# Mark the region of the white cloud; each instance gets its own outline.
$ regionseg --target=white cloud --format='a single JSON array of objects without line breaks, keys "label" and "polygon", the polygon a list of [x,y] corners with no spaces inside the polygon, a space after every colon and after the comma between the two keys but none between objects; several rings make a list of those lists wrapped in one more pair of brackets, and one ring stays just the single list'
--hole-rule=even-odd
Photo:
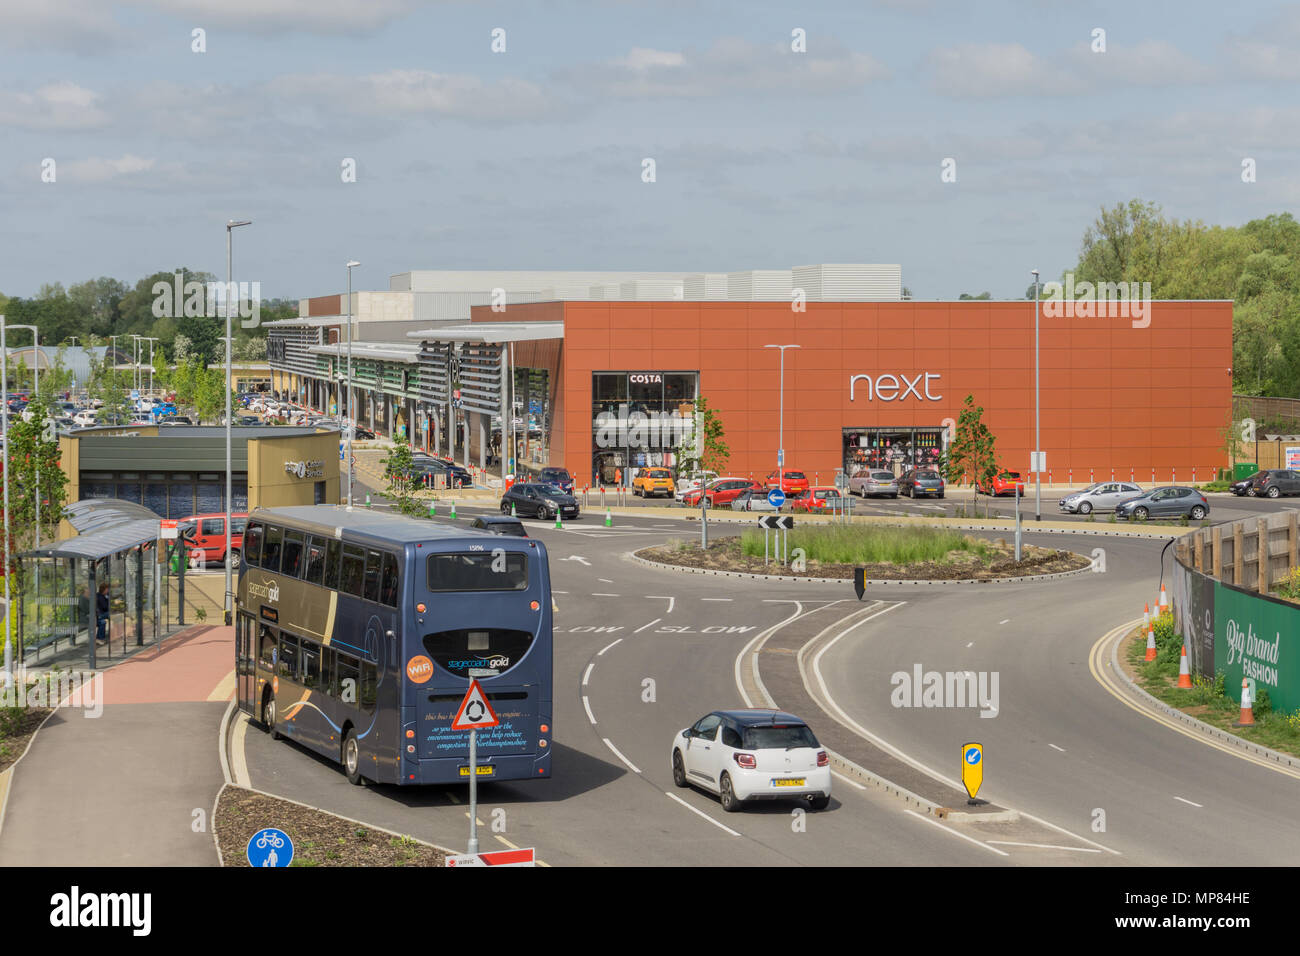
[{"label": "white cloud", "polygon": [[127,35],[110,14],[107,3],[96,0],[39,0],[35,2],[8,0],[3,5],[3,27],[0,31],[0,45],[26,52],[38,50],[55,50],[80,54],[94,54],[119,45]]},{"label": "white cloud", "polygon": [[1300,9],[1293,7],[1247,34],[1229,36],[1223,41],[1226,55],[1237,71],[1249,77],[1269,81],[1300,81]]},{"label": "white cloud", "polygon": [[144,158],[131,154],[126,154],[118,158],[102,158],[98,157],[60,162],[57,167],[58,180],[82,183],[100,183],[126,176],[132,176],[152,170],[156,161],[151,158]]},{"label": "white cloud", "polygon": [[70,130],[98,128],[108,124],[109,115],[97,105],[100,94],[71,82],[61,82],[40,87],[32,92],[0,92],[0,126],[45,130]]},{"label": "white cloud", "polygon": [[421,70],[392,70],[385,73],[352,77],[340,74],[301,74],[279,77],[266,84],[266,93],[282,100],[281,106],[317,109],[323,112],[343,112],[372,117],[452,116],[472,120],[523,120],[537,118],[555,108],[542,89],[530,82],[509,77],[491,84],[471,75],[442,74]]},{"label": "white cloud", "polygon": [[428,0],[130,0],[134,5],[192,20],[195,26],[219,25],[252,32],[295,31],[318,33],[343,33],[374,30],[402,17],[425,4]]}]

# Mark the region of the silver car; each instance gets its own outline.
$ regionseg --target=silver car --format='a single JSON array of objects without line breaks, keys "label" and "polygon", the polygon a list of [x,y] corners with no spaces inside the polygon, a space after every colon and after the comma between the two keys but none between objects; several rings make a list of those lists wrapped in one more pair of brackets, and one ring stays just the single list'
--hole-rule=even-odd
[{"label": "silver car", "polygon": [[897,498],[899,493],[897,481],[892,472],[881,470],[867,470],[850,477],[848,488],[850,494],[856,494],[864,498],[879,495],[886,495],[892,498]]},{"label": "silver car", "polygon": [[774,512],[779,510],[769,502],[764,491],[756,491],[752,489],[743,492],[731,502],[731,510],[736,511],[765,512]]},{"label": "silver car", "polygon": [[1095,512],[1115,511],[1117,504],[1144,494],[1143,489],[1134,482],[1114,481],[1116,482],[1099,482],[1061,498],[1057,504],[1060,511],[1085,515]]}]

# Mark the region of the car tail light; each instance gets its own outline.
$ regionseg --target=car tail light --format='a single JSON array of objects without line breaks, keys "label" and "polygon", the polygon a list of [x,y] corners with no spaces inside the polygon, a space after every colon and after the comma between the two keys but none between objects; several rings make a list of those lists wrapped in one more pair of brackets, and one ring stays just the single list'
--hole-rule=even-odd
[{"label": "car tail light", "polygon": [[826,751],[818,751],[817,758],[817,766],[822,767],[829,765],[829,757]]},{"label": "car tail light", "polygon": [[733,755],[735,761],[741,768],[752,769],[756,769],[756,759],[754,755],[745,753],[737,753]]}]

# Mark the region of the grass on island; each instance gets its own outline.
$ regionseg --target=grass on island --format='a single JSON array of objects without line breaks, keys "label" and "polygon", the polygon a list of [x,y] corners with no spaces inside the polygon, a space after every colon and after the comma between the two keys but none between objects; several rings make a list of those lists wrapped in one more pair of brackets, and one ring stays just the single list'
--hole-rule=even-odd
[{"label": "grass on island", "polygon": [[[989,543],[953,530],[929,526],[895,527],[868,525],[812,525],[793,529],[788,534],[789,549],[802,548],[808,559],[829,564],[893,564],[905,566],[927,562],[945,562],[952,551],[968,552],[986,560],[993,554]],[[746,529],[741,538],[741,550],[747,556],[763,556],[764,538],[762,530]]]}]

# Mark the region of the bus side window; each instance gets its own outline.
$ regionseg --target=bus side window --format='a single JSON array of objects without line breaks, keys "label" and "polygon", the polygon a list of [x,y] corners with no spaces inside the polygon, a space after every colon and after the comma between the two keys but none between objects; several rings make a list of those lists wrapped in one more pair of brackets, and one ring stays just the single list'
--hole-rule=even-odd
[{"label": "bus side window", "polygon": [[336,676],[337,696],[346,703],[352,706],[358,706],[360,677],[359,659],[339,651],[336,658]]},{"label": "bus side window", "polygon": [[323,585],[333,590],[338,590],[341,553],[341,543],[336,539],[330,539],[326,551],[325,571]]},{"label": "bus side window", "polygon": [[298,666],[299,650],[297,637],[281,633],[278,669],[278,675],[283,678],[294,681],[298,681]]},{"label": "bus side window", "polygon": [[343,548],[339,586],[339,591],[356,596],[361,598],[364,573],[365,554],[362,548],[346,544]]},{"label": "bus side window", "polygon": [[325,551],[325,543],[319,536],[312,536],[308,540],[306,551],[307,555],[304,579],[310,584],[321,585],[323,578]]},{"label": "bus side window", "polygon": [[253,567],[260,567],[260,562],[263,531],[263,526],[259,523],[253,523],[248,526],[244,536],[241,552],[241,561]]},{"label": "bus side window", "polygon": [[380,599],[383,604],[392,607],[396,607],[399,589],[398,561],[396,557],[390,553],[383,553],[383,567],[381,581],[381,589]]},{"label": "bus side window", "polygon": [[302,568],[302,556],[304,548],[304,533],[299,531],[286,531],[283,542],[281,573],[287,576],[296,578],[300,576]]},{"label": "bus side window", "polygon": [[277,526],[267,525],[264,533],[261,562],[259,566],[265,570],[275,573],[279,573],[282,539],[282,530]]},{"label": "bus side window", "polygon": [[321,647],[321,663],[320,690],[333,698],[338,696],[337,689],[334,682],[335,660],[335,650],[331,647]]},{"label": "bus side window", "polygon": [[275,629],[268,625],[262,624],[260,630],[259,638],[260,646],[259,659],[261,667],[274,672],[277,658],[277,648],[278,636]]},{"label": "bus side window", "polygon": [[381,552],[374,550],[367,550],[363,598],[368,601],[378,602],[380,593],[380,581],[382,562]]},{"label": "bus side window", "polygon": [[321,673],[321,646],[305,639],[302,642],[302,666],[303,684],[309,690],[319,690]]},{"label": "bus side window", "polygon": [[365,712],[374,712],[377,696],[377,669],[375,663],[364,660],[361,664],[361,678],[359,698],[359,707]]}]

